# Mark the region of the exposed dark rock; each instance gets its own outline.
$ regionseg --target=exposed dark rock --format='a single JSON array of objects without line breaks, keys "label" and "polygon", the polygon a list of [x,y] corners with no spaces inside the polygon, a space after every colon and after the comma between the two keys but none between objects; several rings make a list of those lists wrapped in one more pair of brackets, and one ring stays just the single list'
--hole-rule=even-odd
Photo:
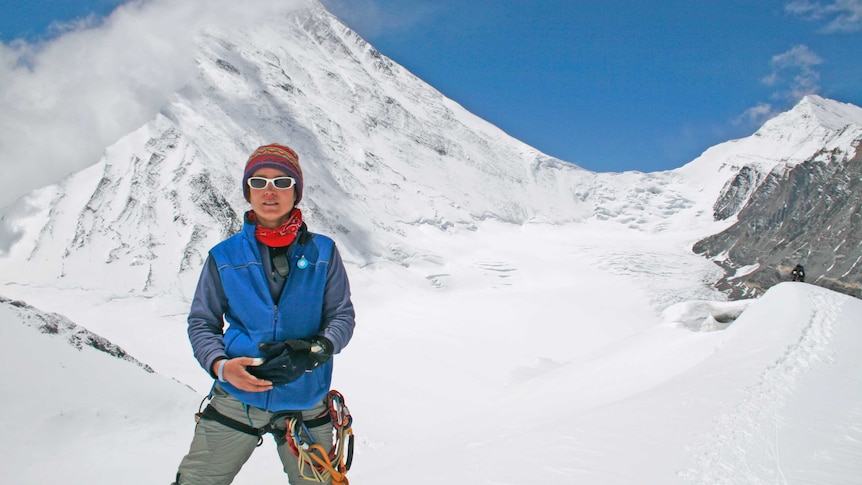
[{"label": "exposed dark rock", "polygon": [[[859,148],[862,138],[852,142],[854,152],[848,154],[840,150],[825,151],[794,167],[779,166],[767,175],[738,214],[738,222],[724,231],[697,242],[693,247],[694,252],[713,258],[724,255],[716,261],[727,273],[715,286],[734,298],[758,296],[777,282],[790,280],[790,271],[799,262],[807,269],[805,281],[862,299],[862,152]],[[716,218],[722,208],[732,206],[737,199],[729,194],[741,190],[756,177],[749,171],[742,176],[742,169],[716,204]]]},{"label": "exposed dark rock", "polygon": [[714,205],[714,218],[717,220],[724,220],[739,212],[745,202],[749,199],[753,192],[761,181],[761,174],[754,168],[750,166],[744,166],[739,171],[736,176],[727,183],[723,189],[721,195]]}]

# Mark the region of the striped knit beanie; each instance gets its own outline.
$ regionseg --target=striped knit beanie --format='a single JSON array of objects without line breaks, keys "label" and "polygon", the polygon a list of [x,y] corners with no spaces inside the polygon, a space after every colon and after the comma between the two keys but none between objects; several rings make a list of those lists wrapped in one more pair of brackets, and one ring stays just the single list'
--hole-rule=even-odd
[{"label": "striped knit beanie", "polygon": [[250,190],[247,181],[256,171],[262,168],[273,168],[285,172],[288,176],[292,177],[296,180],[295,189],[296,198],[294,204],[298,204],[302,197],[303,181],[302,171],[299,164],[298,155],[290,148],[286,146],[277,144],[269,144],[257,148],[250,156],[245,167],[242,183],[243,191],[246,200],[249,200],[250,194]]}]

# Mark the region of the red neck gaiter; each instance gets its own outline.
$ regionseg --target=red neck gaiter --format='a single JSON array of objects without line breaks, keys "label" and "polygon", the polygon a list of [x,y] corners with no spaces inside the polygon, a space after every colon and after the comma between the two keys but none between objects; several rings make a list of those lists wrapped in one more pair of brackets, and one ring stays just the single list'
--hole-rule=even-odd
[{"label": "red neck gaiter", "polygon": [[[302,225],[302,215],[300,209],[295,207],[291,212],[287,220],[277,228],[270,229],[257,224],[255,231],[255,236],[257,240],[269,247],[284,247],[288,246],[295,240]],[[252,210],[247,215],[250,221],[258,222]]]}]

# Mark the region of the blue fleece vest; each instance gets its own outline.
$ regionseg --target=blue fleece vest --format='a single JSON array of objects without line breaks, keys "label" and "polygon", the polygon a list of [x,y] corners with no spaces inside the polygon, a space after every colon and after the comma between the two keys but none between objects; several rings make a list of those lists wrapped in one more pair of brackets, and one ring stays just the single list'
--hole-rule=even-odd
[{"label": "blue fleece vest", "polygon": [[[316,233],[305,245],[294,243],[288,254],[290,269],[278,302],[273,302],[266,274],[271,269],[263,267],[262,260],[254,234],[255,225],[246,223],[241,233],[234,235],[213,248],[211,254],[216,263],[228,304],[225,319],[229,325],[224,335],[225,351],[229,357],[261,357],[258,345],[262,342],[315,337],[321,330],[324,293],[334,243],[330,238]],[[243,403],[272,411],[309,409],[323,399],[331,385],[332,359],[294,381],[265,392],[246,392],[224,382],[219,385]]]}]

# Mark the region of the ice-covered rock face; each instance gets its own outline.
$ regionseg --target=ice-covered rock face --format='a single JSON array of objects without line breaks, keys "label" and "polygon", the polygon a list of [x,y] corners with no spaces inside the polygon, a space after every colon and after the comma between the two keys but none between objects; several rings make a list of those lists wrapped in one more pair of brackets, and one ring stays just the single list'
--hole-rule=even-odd
[{"label": "ice-covered rock face", "polygon": [[759,185],[763,178],[763,174],[759,172],[756,168],[746,165],[739,169],[736,175],[727,182],[722,191],[714,206],[714,216],[716,220],[725,220],[737,214],[747,202]]}]

